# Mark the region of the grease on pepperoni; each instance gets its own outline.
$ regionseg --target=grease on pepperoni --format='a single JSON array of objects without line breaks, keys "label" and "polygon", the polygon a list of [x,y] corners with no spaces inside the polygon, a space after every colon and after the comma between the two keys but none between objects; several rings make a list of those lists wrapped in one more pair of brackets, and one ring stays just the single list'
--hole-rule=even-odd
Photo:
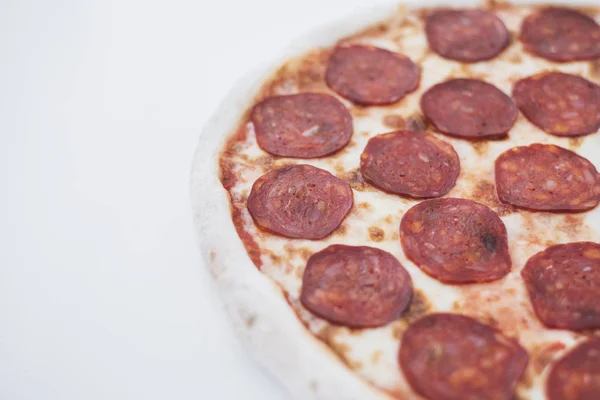
[{"label": "grease on pepperoni", "polygon": [[247,202],[248,209],[256,224],[260,227],[276,234],[292,238],[320,239],[329,235],[339,226],[353,205],[353,196],[352,191],[348,184],[324,170],[308,165],[293,165],[274,170],[262,176],[254,183]]},{"label": "grease on pepperoni", "polygon": [[454,400],[509,399],[513,397],[516,386],[524,372],[528,362],[528,355],[518,342],[502,335],[499,331],[472,318],[455,314],[435,314],[425,317],[412,324],[403,335],[399,355],[399,363],[409,383],[417,393],[430,400]]},{"label": "grease on pepperoni", "polygon": [[267,152],[278,156],[302,158],[312,158],[321,157],[336,152],[348,144],[353,132],[352,117],[344,105],[333,96],[317,93],[305,93],[301,94],[277,96],[270,97],[255,105],[252,111],[251,119],[255,128],[258,145]]},{"label": "grease on pepperoni", "polygon": [[565,8],[545,8],[534,13],[527,17],[522,24],[520,38],[524,45],[526,50],[534,54],[552,61],[563,62],[600,58],[600,26],[590,17],[578,11]]},{"label": "grease on pepperoni", "polygon": [[584,135],[596,132],[600,127],[600,86],[579,76],[558,72],[545,72],[518,81],[513,88],[513,96],[515,103],[529,121],[546,132],[558,136],[575,136]]},{"label": "grease on pepperoni", "polygon": [[511,271],[511,259],[509,254],[506,228],[499,216],[485,205],[467,199],[445,198],[425,201],[411,208],[403,217],[400,226],[401,243],[405,253],[419,268],[434,278],[446,283],[459,284],[489,282],[502,278]]},{"label": "grease on pepperoni", "polygon": [[373,47],[353,45],[348,47],[339,47],[335,49],[329,60],[325,75],[326,84],[333,90],[342,96],[359,105],[379,105],[390,104],[398,101],[409,93],[417,89],[420,78],[420,70],[418,66],[405,56],[382,49]]},{"label": "grease on pepperoni", "polygon": [[370,139],[361,157],[361,173],[365,179],[381,189],[393,193],[418,198],[437,197],[446,194],[454,185],[460,170],[460,162],[457,154],[451,145],[436,138],[432,135],[424,133],[407,131],[399,131],[380,135]]},{"label": "grease on pepperoni", "polygon": [[436,85],[429,89],[421,98],[421,108],[425,116],[440,132],[454,136],[470,139],[495,138],[505,136],[513,125],[518,113],[517,109],[511,98],[491,84],[476,79],[454,79]]},{"label": "grease on pepperoni", "polygon": [[537,254],[530,258],[521,273],[524,280],[534,309],[539,319],[548,327],[573,330],[596,329],[600,328],[600,244],[589,242],[578,242],[566,244],[555,245]]},{"label": "grease on pepperoni", "polygon": [[358,247],[339,245],[333,245],[309,257],[304,274],[301,299],[304,306],[313,313],[333,323],[358,328],[382,326],[400,317],[407,308],[412,297],[412,283],[409,275],[397,259],[389,253],[375,248],[362,246]]},{"label": "grease on pepperoni", "polygon": [[580,344],[555,363],[548,377],[546,388],[546,392],[549,400],[589,400],[600,399],[600,338],[595,338]]},{"label": "grease on pepperoni", "polygon": [[578,211],[587,210],[596,206],[600,200],[600,176],[593,164],[586,159],[569,150],[553,145],[533,144],[529,146],[512,148],[501,154],[496,161],[495,166],[496,187],[499,199],[503,202],[527,209],[554,211]]},{"label": "grease on pepperoni", "polygon": [[488,60],[495,57],[507,47],[510,41],[510,35],[504,24],[497,16],[490,12],[479,10],[441,10],[433,13],[427,18],[425,27],[428,41],[431,48],[442,57],[463,62],[474,62]]}]

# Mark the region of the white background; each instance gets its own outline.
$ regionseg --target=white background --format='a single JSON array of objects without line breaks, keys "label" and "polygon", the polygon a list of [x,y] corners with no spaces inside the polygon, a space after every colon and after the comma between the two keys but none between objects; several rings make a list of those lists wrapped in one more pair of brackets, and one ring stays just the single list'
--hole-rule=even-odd
[{"label": "white background", "polygon": [[0,381],[0,399],[70,400],[91,399],[289,399],[285,392],[250,360],[232,333],[199,258],[192,226],[188,186],[190,163],[202,125],[235,80],[250,69],[275,57],[291,39],[373,0],[234,0],[87,0],[0,0]]}]

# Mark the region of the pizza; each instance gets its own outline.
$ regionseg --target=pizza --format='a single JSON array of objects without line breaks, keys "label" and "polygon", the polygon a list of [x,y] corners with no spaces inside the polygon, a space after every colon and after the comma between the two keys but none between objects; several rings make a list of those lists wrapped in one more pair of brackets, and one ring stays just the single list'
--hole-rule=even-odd
[{"label": "pizza", "polygon": [[240,82],[202,134],[192,173],[192,194],[203,255],[241,336],[260,362],[299,399],[556,400],[600,400],[600,173],[600,17],[600,7],[520,5],[494,1],[463,8],[383,8],[365,12],[307,38],[265,75]]}]

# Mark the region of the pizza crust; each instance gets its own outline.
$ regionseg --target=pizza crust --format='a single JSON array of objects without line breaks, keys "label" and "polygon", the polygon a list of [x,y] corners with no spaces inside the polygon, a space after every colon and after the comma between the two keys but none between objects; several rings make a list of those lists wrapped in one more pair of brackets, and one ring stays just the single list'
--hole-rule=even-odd
[{"label": "pizza crust", "polygon": [[[262,85],[283,61],[319,46],[331,46],[339,39],[386,18],[399,7],[395,3],[359,10],[340,21],[318,30],[293,42],[277,62],[253,72],[236,83],[203,130],[193,163],[191,177],[191,192],[195,226],[203,259],[209,269],[239,337],[257,361],[281,382],[295,398],[306,400],[320,400],[331,399],[392,400],[391,396],[377,389],[346,367],[342,361],[304,326],[288,303],[283,292],[271,279],[256,268],[239,238],[231,218],[230,200],[219,179],[219,155],[225,143]],[[447,1],[420,1],[406,0],[405,4],[421,7],[425,6],[448,5]],[[481,2],[465,0],[452,2],[452,6],[465,5],[475,6]],[[530,1],[513,1],[518,4],[535,3]]]}]

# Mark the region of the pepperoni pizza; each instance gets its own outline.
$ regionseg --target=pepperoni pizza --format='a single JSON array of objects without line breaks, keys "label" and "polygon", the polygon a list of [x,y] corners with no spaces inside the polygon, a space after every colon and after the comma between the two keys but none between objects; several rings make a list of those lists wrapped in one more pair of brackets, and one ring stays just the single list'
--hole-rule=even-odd
[{"label": "pepperoni pizza", "polygon": [[[286,60],[253,91],[240,85],[241,98],[210,126],[197,153],[192,184],[197,220],[206,258],[243,336],[267,367],[287,385],[293,394],[302,399],[553,400],[600,400],[600,207],[600,133],[600,8],[520,6],[493,1],[477,8],[395,9],[383,21]],[[223,121],[237,121],[231,130]],[[205,153],[214,147],[215,158]]]}]

